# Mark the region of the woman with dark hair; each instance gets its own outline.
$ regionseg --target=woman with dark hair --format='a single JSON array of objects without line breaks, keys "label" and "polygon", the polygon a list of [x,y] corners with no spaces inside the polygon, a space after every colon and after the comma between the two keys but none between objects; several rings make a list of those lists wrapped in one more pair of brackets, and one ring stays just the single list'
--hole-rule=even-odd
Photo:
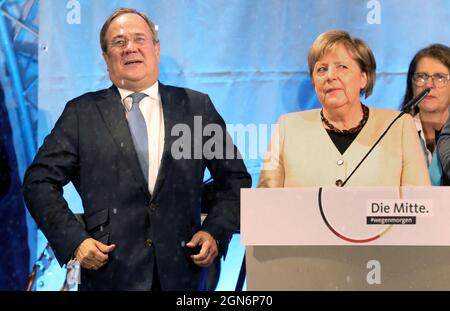
[{"label": "woman with dark hair", "polygon": [[442,167],[436,148],[437,142],[441,131],[444,125],[449,118],[450,92],[450,48],[442,44],[434,44],[418,51],[410,63],[407,77],[406,88],[406,93],[402,105],[403,108],[408,101],[418,94],[427,87],[431,88],[431,92],[425,98],[413,111],[409,111],[413,116],[427,161],[431,181],[433,185],[444,185],[445,183],[442,173]]}]

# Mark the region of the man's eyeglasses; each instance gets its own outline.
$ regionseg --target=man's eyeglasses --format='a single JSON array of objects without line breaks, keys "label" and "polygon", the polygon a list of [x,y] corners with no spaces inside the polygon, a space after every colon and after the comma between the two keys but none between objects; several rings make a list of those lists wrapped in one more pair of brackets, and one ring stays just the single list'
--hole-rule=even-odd
[{"label": "man's eyeglasses", "polygon": [[450,79],[450,74],[437,73],[432,75],[429,75],[425,73],[422,73],[418,72],[420,73],[415,73],[412,78],[413,81],[416,86],[421,87],[426,85],[430,77],[431,78],[432,78],[433,83],[436,88],[440,88],[445,87]]},{"label": "man's eyeglasses", "polygon": [[121,37],[116,38],[112,40],[110,44],[112,48],[117,48],[122,49],[128,46],[129,42],[132,41],[134,45],[141,46],[145,45],[147,43],[152,40],[142,35],[136,35],[138,36],[134,36],[131,40],[129,38]]}]

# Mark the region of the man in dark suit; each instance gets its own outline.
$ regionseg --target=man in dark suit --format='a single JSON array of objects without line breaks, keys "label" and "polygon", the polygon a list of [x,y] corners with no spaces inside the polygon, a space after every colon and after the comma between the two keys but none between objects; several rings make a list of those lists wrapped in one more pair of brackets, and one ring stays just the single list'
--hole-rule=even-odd
[{"label": "man in dark suit", "polygon": [[[24,194],[30,212],[48,239],[60,264],[64,264],[74,256],[82,264],[80,290],[205,290],[207,267],[211,265],[218,255],[225,256],[231,235],[239,226],[239,210],[240,188],[251,186],[251,179],[237,150],[226,132],[225,124],[207,95],[192,90],[163,85],[158,82],[160,46],[153,23],[143,14],[131,9],[118,9],[105,23],[100,34],[100,42],[113,86],[108,89],[85,94],[69,102],[26,173],[24,184]],[[62,196],[62,187],[72,181],[83,200],[85,227],[78,222]],[[207,167],[214,179],[215,196],[214,203],[202,224],[200,217],[203,175]],[[211,137],[191,134],[207,131],[208,127],[222,133]],[[135,130],[138,122],[147,128]]]}]

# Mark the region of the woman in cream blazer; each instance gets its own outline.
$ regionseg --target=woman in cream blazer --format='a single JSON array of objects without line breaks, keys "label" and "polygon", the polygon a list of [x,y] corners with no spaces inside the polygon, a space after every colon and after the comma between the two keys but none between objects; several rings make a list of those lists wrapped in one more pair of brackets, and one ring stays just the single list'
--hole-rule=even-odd
[{"label": "woman in cream blazer", "polygon": [[[360,100],[361,94],[370,95],[374,85],[376,66],[372,52],[362,40],[351,37],[348,33],[341,31],[330,31],[319,36],[310,50],[308,58],[311,79],[323,108],[308,111],[292,113],[282,116],[274,133],[260,176],[258,187],[279,187],[342,186],[344,182],[393,120],[398,116],[398,111],[370,108],[363,105]],[[404,115],[393,124],[388,132],[347,182],[346,186],[393,186],[426,185],[430,184],[426,163],[411,115]]]},{"label": "woman in cream blazer", "polygon": [[[319,109],[302,112],[290,113],[280,118],[259,179],[259,187],[296,187],[319,186],[334,186],[339,180],[343,182],[366,154],[394,118],[398,115],[397,111],[370,108],[368,121],[356,138],[342,155],[333,143],[322,124]],[[404,115],[396,122],[346,184],[348,186],[387,186],[428,185],[429,181],[425,160],[412,119],[409,115]]]}]

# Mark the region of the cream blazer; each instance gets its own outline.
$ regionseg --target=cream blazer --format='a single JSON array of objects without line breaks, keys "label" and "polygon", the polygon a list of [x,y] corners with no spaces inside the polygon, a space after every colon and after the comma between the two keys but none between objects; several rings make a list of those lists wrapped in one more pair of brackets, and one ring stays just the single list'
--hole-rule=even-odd
[{"label": "cream blazer", "polygon": [[[399,112],[392,110],[370,108],[368,121],[362,130],[343,155],[338,151],[322,124],[319,109],[292,113],[281,116],[268,149],[257,187],[292,187],[335,186],[337,180],[344,181],[370,149]],[[431,185],[424,156],[412,118],[407,114],[398,119],[388,132],[349,180],[345,186],[390,186]]]}]

